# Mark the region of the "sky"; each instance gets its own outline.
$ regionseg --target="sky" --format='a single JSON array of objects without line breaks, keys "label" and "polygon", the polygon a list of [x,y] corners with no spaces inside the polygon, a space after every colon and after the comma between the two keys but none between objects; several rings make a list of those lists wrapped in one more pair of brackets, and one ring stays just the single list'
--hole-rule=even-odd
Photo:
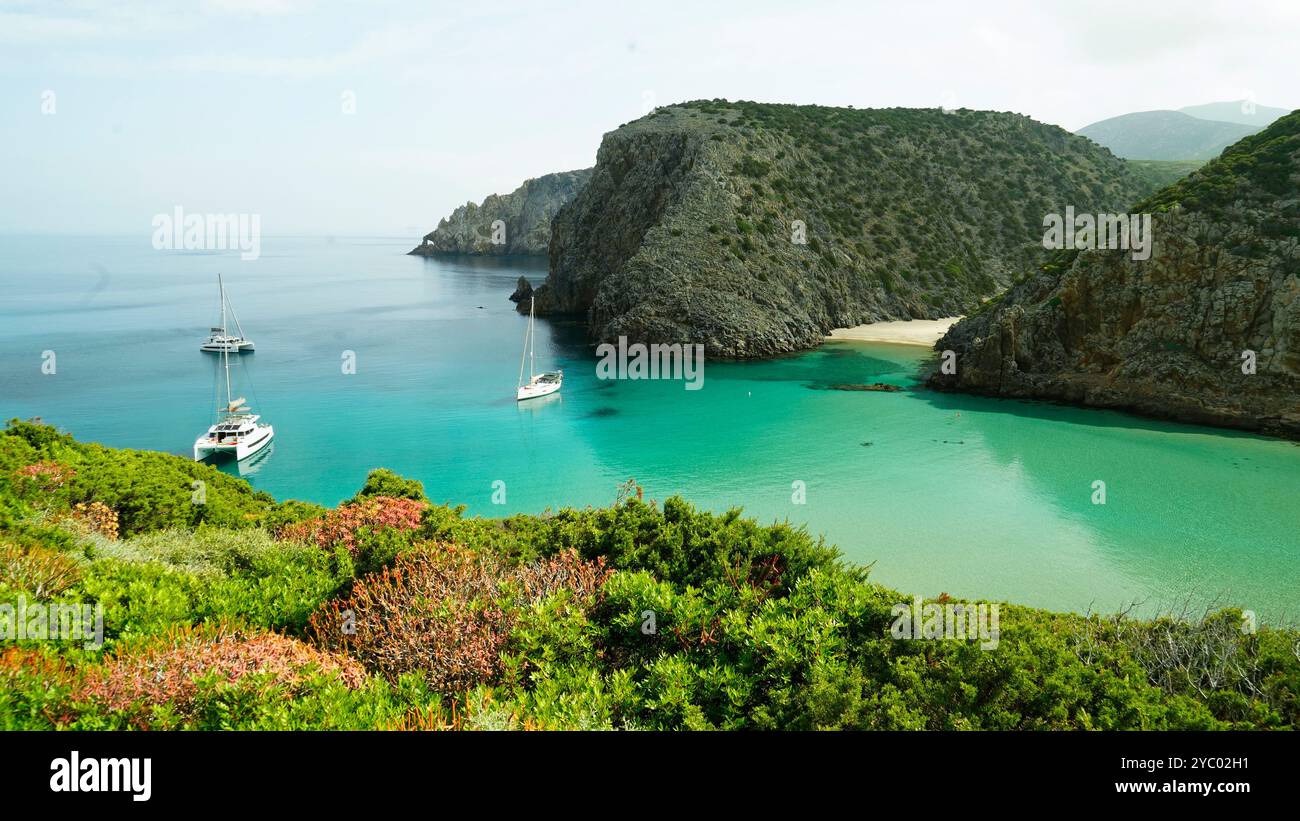
[{"label": "sky", "polygon": [[1300,2],[1190,2],[867,2],[708,2],[400,2],[396,0],[36,0],[0,0],[0,233],[147,234],[156,213],[257,213],[263,235],[409,236],[415,240],[455,207],[546,173],[591,166],[603,134],[659,105],[702,98],[865,107],[960,107],[1018,112],[1072,130],[1112,115],[1242,98],[1290,110],[1300,106]]}]

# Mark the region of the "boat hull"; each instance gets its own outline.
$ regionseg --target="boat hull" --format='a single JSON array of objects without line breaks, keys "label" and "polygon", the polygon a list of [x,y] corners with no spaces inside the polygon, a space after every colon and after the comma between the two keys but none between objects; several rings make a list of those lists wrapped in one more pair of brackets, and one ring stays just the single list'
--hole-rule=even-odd
[{"label": "boat hull", "polygon": [[562,383],[554,382],[548,383],[534,383],[517,388],[517,401],[524,401],[549,395],[559,391]]},{"label": "boat hull", "polygon": [[209,342],[201,345],[200,350],[204,352],[221,353],[225,352],[234,353],[252,353],[256,350],[253,342],[233,343],[213,343]]},{"label": "boat hull", "polygon": [[229,442],[216,443],[204,438],[197,440],[194,447],[194,460],[199,463],[211,457],[228,456],[233,456],[236,461],[241,461],[258,453],[267,447],[273,439],[274,433],[273,426],[267,426],[259,428],[255,435],[233,443]]}]

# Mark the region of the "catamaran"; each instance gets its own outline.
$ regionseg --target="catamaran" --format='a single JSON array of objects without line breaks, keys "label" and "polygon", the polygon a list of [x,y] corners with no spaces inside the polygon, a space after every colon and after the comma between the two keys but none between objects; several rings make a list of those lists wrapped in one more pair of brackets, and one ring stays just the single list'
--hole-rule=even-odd
[{"label": "catamaran", "polygon": [[[221,327],[210,327],[210,336],[200,347],[201,351],[218,353],[231,352],[235,353],[248,352],[253,352],[255,348],[254,343],[244,337],[242,328],[226,295],[221,275],[218,275],[221,305]],[[239,333],[230,335],[227,328],[227,311],[234,320]]]},{"label": "catamaran", "polygon": [[[252,413],[244,397],[232,397],[229,357],[232,351],[229,347],[221,351],[225,378],[226,402],[224,406],[217,409],[218,419],[194,444],[194,461],[202,461],[212,455],[233,455],[238,462],[263,450],[271,441],[274,435],[273,426],[259,422],[260,416]],[[223,326],[220,330],[225,334],[223,310]]]},{"label": "catamaran", "polygon": [[[530,297],[530,313],[526,332],[517,390],[517,402],[553,394],[561,389],[563,374],[562,370],[534,375],[534,349],[535,301]],[[524,359],[528,361],[529,379],[526,384],[523,380]]]}]

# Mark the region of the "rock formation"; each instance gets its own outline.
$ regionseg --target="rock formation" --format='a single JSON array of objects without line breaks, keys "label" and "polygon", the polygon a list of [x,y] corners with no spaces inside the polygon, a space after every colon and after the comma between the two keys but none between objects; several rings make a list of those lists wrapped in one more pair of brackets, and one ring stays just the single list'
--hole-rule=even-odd
[{"label": "rock formation", "polygon": [[548,281],[536,290],[537,312],[585,318],[593,341],[702,342],[711,356],[760,357],[817,346],[830,329],[889,319],[936,318],[966,313],[1044,257],[1040,241],[1043,215],[1068,205],[1115,210],[1150,191],[1111,153],[1062,129],[1009,113],[912,109],[869,110],[701,101],[666,107],[605,135],[590,183],[554,218]]},{"label": "rock formation", "polygon": [[507,255],[546,255],[548,248],[552,219],[562,206],[571,201],[589,180],[592,168],[575,171],[554,173],[526,181],[517,190],[505,195],[490,194],[480,206],[471,202],[454,210],[450,216],[441,220],[437,228],[424,237],[422,243],[409,253],[420,255],[457,254]]},{"label": "rock formation", "polygon": [[936,374],[929,381],[934,387],[1004,396],[1038,398],[1129,410],[1191,422],[1223,425],[1300,438],[1300,110],[1226,149],[1220,158],[1128,210],[1153,213],[1154,249],[1146,261],[1120,250],[1061,251],[1042,269],[952,328],[935,348],[956,352],[956,375]]}]

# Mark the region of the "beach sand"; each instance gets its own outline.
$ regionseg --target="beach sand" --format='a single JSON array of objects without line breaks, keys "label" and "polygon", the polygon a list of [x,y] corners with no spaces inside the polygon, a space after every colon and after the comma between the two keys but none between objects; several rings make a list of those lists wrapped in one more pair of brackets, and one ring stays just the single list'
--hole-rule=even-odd
[{"label": "beach sand", "polygon": [[828,338],[850,340],[931,346],[940,339],[949,328],[962,317],[952,317],[935,320],[892,321],[866,324],[850,328],[832,330]]}]

